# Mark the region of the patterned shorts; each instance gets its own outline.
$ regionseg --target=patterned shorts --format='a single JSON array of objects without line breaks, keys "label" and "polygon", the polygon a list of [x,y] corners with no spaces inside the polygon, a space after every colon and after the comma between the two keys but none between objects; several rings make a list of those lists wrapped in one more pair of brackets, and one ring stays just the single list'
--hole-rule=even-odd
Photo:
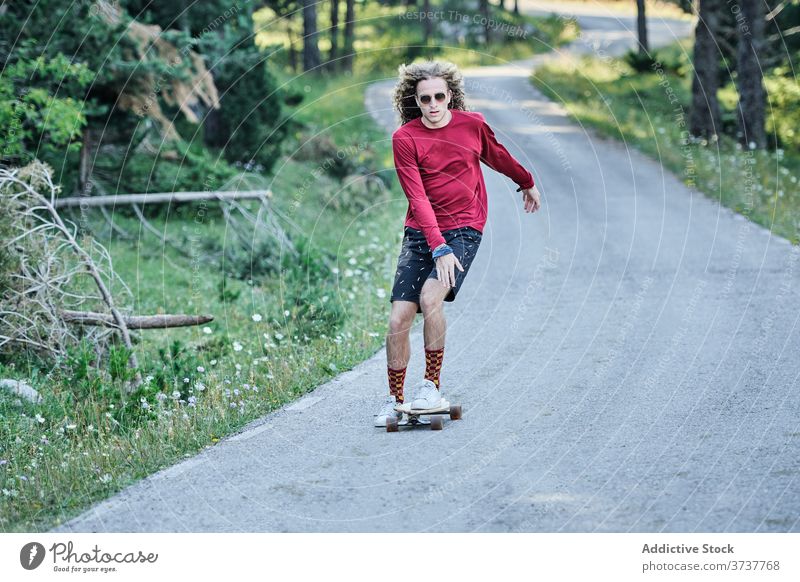
[{"label": "patterned shorts", "polygon": [[[401,300],[417,303],[417,313],[421,312],[419,305],[422,286],[427,279],[437,279],[438,275],[432,253],[422,231],[409,227],[405,227],[401,252],[398,258],[397,269],[390,301]],[[453,302],[467,274],[481,242],[482,234],[472,227],[462,227],[442,232],[445,241],[452,249],[465,271],[455,268],[455,287],[451,288],[444,301]]]}]

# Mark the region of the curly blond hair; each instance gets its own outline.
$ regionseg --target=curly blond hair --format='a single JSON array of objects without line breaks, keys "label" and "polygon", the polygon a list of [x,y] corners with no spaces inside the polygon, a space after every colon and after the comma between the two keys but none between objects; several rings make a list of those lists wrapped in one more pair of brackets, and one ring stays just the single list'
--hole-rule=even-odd
[{"label": "curly blond hair", "polygon": [[394,90],[393,101],[394,108],[399,112],[402,125],[422,116],[422,112],[417,105],[415,99],[417,85],[419,81],[440,78],[444,80],[452,94],[452,98],[447,109],[466,110],[462,75],[455,64],[445,61],[428,61],[409,65],[403,64],[398,67],[399,78]]}]

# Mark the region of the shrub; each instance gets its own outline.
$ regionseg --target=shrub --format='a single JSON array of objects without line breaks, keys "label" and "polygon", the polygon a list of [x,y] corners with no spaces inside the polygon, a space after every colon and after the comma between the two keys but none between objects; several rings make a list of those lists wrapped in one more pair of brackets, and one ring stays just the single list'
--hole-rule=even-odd
[{"label": "shrub", "polygon": [[260,164],[265,172],[270,172],[280,155],[282,142],[295,124],[284,117],[282,104],[284,96],[278,89],[277,81],[269,70],[265,56],[252,47],[227,53],[212,71],[221,97],[221,109],[217,112],[212,112],[204,125],[205,139],[208,144],[222,149],[227,160],[244,164],[254,162]]},{"label": "shrub", "polygon": [[642,53],[638,51],[629,49],[624,55],[623,60],[635,71],[641,73],[650,73],[654,72],[655,68],[654,66],[658,61],[654,52],[650,52],[650,54]]}]

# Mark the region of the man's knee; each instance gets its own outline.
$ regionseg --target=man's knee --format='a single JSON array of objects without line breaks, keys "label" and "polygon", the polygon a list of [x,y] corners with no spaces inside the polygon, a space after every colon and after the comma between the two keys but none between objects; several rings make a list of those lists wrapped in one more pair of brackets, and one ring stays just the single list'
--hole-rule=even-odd
[{"label": "man's knee", "polygon": [[424,316],[426,316],[442,309],[443,302],[445,296],[442,290],[436,289],[431,286],[431,287],[424,288],[420,296],[420,307]]},{"label": "man's knee", "polygon": [[396,310],[391,313],[389,323],[389,334],[394,335],[396,334],[407,333],[413,325],[414,319],[417,311],[407,311]]}]

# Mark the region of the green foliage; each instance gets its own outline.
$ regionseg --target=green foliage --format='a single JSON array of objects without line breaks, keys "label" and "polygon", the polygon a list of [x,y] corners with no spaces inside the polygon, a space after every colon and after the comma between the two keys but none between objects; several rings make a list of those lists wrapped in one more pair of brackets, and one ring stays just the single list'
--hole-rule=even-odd
[{"label": "green foliage", "polygon": [[95,364],[96,356],[94,350],[89,342],[84,338],[77,345],[67,347],[68,356],[65,365],[71,372],[73,381],[80,382],[90,378],[91,369]]},{"label": "green foliage", "polygon": [[211,70],[221,96],[221,111],[215,123],[207,123],[205,137],[207,144],[222,148],[227,160],[247,165],[258,164],[266,172],[270,172],[281,155],[281,143],[295,124],[284,116],[282,107],[283,97],[274,76],[269,70],[265,56],[251,46],[227,54],[214,64]]},{"label": "green foliage", "polygon": [[640,73],[647,72],[654,73],[655,65],[658,61],[653,52],[647,53],[643,53],[636,50],[629,49],[624,55],[623,60],[635,71]]},{"label": "green foliage", "polygon": [[72,63],[61,53],[51,58],[40,56],[31,60],[21,60],[7,65],[0,76],[0,141],[3,145],[0,161],[17,165],[26,165],[35,157],[57,159],[61,154],[61,150],[76,151],[80,148],[80,141],[76,140],[87,122],[82,103],[69,95],[78,93],[92,80],[94,73],[85,65]]},{"label": "green foliage", "polygon": [[251,280],[257,283],[263,282],[280,270],[281,256],[281,248],[276,239],[265,233],[255,232],[256,239],[253,243],[252,250],[236,243],[226,245],[224,252],[225,256],[225,271],[230,276],[243,281]]},{"label": "green foliage", "polygon": [[298,143],[298,147],[292,156],[295,161],[308,161],[314,163],[325,173],[340,180],[356,171],[356,161],[346,148],[338,146],[330,135],[324,133],[313,135],[312,132],[302,131],[294,136]]},{"label": "green foliage", "polygon": [[[6,290],[9,289],[14,282],[12,274],[18,272],[19,266],[19,260],[15,254],[11,250],[7,244],[0,244],[0,299]],[[11,215],[5,207],[5,201],[0,197],[0,241],[10,241],[14,233]]]},{"label": "green foliage", "polygon": [[241,291],[231,288],[229,277],[266,286],[277,283],[280,289],[276,290],[282,299],[273,315],[275,319],[284,319],[287,310],[295,330],[312,337],[332,333],[343,323],[345,314],[340,301],[336,300],[338,293],[338,280],[330,266],[335,257],[316,248],[306,236],[298,235],[292,239],[298,253],[297,257],[286,252],[274,238],[261,233],[252,252],[242,245],[228,244],[224,250],[224,274],[218,284],[219,301],[227,306],[239,299]]},{"label": "green foliage", "polygon": [[[147,153],[132,153],[126,156],[99,156],[95,163],[95,172],[102,176],[109,188],[114,187],[123,193],[138,193],[206,190],[211,191],[219,189],[239,172],[224,160],[214,155],[198,143],[189,144],[181,141],[173,144],[173,148],[161,151],[158,155]],[[145,206],[148,216],[160,215],[168,208],[174,209],[182,204],[181,203],[149,204]],[[130,215],[133,211],[124,207],[120,207],[115,211]]]},{"label": "green foliage", "polygon": [[122,345],[110,347],[109,360],[109,370],[112,380],[122,383],[132,380],[135,376],[135,371],[129,367],[129,359],[133,351]]},{"label": "green foliage", "polygon": [[241,291],[231,287],[227,280],[227,277],[224,273],[217,285],[217,295],[219,302],[223,305],[229,305],[237,301],[241,295]]},{"label": "green foliage", "polygon": [[796,151],[800,151],[800,86],[792,73],[786,69],[778,69],[772,74],[766,77],[764,81],[768,96],[767,117],[767,134],[776,136],[776,147],[782,147]]},{"label": "green foliage", "polygon": [[[338,296],[339,292],[338,277],[332,272],[323,253],[311,245],[310,240],[302,237],[295,242],[301,256],[295,261],[285,260],[282,280],[283,298],[282,310],[287,311],[296,331],[314,338],[323,334],[332,335],[344,322],[346,313]],[[278,314],[278,319],[283,319],[286,315]]]},{"label": "green foliage", "polygon": [[197,368],[200,362],[194,349],[191,349],[179,340],[175,340],[166,348],[158,348],[159,362],[155,362],[150,366],[143,366],[145,372],[153,377],[151,382],[158,390],[179,390],[184,397],[188,394],[188,389],[198,378]]}]

